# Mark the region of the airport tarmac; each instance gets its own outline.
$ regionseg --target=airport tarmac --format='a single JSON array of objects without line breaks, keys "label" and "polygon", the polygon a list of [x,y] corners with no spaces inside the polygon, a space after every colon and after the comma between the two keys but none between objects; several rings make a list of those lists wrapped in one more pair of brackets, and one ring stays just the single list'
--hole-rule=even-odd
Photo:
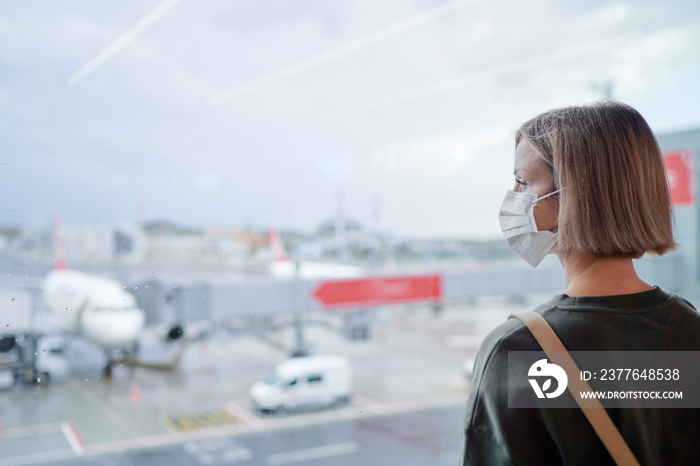
[{"label": "airport tarmac", "polygon": [[[309,321],[324,320],[332,326],[307,325],[303,335],[313,354],[342,354],[353,363],[355,390],[349,404],[329,409],[267,415],[256,413],[246,393],[251,384],[271,373],[276,365],[289,355],[279,347],[292,348],[295,336],[293,327],[278,331],[270,336],[275,345],[251,335],[214,332],[208,339],[191,344],[176,372],[157,372],[144,369],[118,368],[111,383],[101,379],[97,365],[91,375],[89,367],[81,366],[79,378],[46,386],[20,387],[0,393],[0,463],[4,465],[43,464],[113,464],[128,451],[142,456],[170,446],[183,464],[284,464],[280,458],[301,464],[312,464],[304,459],[304,454],[328,454],[332,457],[363,453],[362,464],[387,464],[378,447],[362,436],[344,440],[340,433],[333,438],[332,448],[314,442],[320,435],[309,429],[335,430],[348,421],[369,431],[404,416],[442,416],[454,432],[452,438],[433,441],[444,448],[414,457],[416,464],[456,464],[461,433],[458,428],[470,386],[461,367],[466,359],[473,358],[484,336],[511,313],[529,310],[533,306],[512,306],[499,302],[449,307],[436,314],[426,307],[394,307],[376,311],[374,331],[368,340],[349,340],[329,327],[341,328],[342,318],[338,313],[307,317]],[[259,447],[270,451],[229,448],[228,457],[207,463],[196,459],[184,446],[212,439],[250,439],[262,434],[269,440]],[[308,451],[291,457],[270,447],[271,434],[287,432],[310,432],[306,437],[288,446],[289,451]],[[395,421],[404,427],[418,421]],[[173,464],[172,457],[161,464]],[[335,461],[315,464],[343,464]]]}]

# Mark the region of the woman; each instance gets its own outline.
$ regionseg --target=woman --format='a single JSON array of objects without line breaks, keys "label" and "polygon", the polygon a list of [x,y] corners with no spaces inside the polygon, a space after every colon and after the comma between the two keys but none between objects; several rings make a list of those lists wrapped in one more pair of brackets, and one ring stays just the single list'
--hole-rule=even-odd
[{"label": "woman", "polygon": [[[500,212],[502,229],[511,248],[534,267],[549,253],[557,254],[565,272],[565,292],[537,309],[553,328],[568,351],[700,351],[700,317],[689,302],[644,282],[635,272],[632,260],[646,253],[661,255],[675,248],[672,227],[672,208],[661,152],[652,131],[641,115],[627,104],[606,101],[590,105],[570,107],[546,112],[525,123],[515,134],[515,189],[507,193]],[[580,409],[508,408],[508,395],[508,351],[542,351],[531,332],[518,319],[510,319],[488,335],[478,354],[466,413],[462,459],[462,464],[485,465],[613,464],[612,458]],[[640,464],[696,464],[700,457],[700,417],[696,409],[627,408],[606,410]]]}]

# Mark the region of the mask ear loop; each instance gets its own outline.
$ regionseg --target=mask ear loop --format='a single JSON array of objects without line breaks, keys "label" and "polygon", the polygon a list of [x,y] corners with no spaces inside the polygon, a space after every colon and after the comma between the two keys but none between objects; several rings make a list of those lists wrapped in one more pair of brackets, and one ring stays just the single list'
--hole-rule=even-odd
[{"label": "mask ear loop", "polygon": [[[566,188],[564,187],[563,187],[548,194],[536,199],[535,204],[541,200],[552,196],[564,190]],[[552,232],[555,233],[557,236],[558,234],[558,221],[556,231]]]},{"label": "mask ear loop", "polygon": [[536,199],[536,202],[538,202],[543,199],[547,198],[556,194],[564,190],[566,188],[561,188],[548,194],[543,196]]}]

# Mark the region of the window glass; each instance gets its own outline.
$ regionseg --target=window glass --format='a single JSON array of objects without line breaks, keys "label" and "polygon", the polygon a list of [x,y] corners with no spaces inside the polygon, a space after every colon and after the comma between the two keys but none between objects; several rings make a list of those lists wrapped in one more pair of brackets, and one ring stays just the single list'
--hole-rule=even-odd
[{"label": "window glass", "polygon": [[[564,275],[558,259],[550,254],[534,272],[507,247],[497,216],[506,190],[513,188],[514,132],[524,121],[547,109],[606,98],[624,100],[640,110],[660,139],[676,201],[679,249],[671,256],[639,259],[634,265],[645,280],[700,305],[697,201],[693,190],[700,144],[700,25],[700,1],[635,1],[288,0],[213,2],[167,0],[35,0],[3,3],[0,19],[0,335],[0,464],[138,464],[152,460],[153,464],[457,464],[466,403],[480,366],[475,357],[485,337],[512,313],[529,310],[563,291]],[[59,335],[60,347],[45,341]]]}]

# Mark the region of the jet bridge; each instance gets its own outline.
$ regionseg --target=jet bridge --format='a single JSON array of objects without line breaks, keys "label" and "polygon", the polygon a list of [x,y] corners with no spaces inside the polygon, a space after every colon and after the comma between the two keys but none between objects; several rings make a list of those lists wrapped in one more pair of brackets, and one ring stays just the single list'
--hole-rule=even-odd
[{"label": "jet bridge", "polygon": [[[142,308],[146,311],[151,323],[178,321],[182,323],[202,321],[223,322],[230,318],[248,317],[263,318],[268,316],[314,313],[322,311],[337,312],[375,308],[387,304],[381,302],[357,303],[346,306],[326,306],[313,294],[322,284],[337,281],[333,279],[274,279],[269,277],[247,278],[243,277],[232,280],[201,280],[194,277],[187,281],[167,282],[167,278],[161,281],[149,281],[148,286],[139,286],[133,292]],[[436,275],[440,281],[440,296],[402,301],[407,304],[431,304],[440,306],[474,302],[481,297],[499,297],[522,299],[531,294],[560,294],[564,287],[564,274],[556,259],[552,256],[535,269],[516,261],[490,264],[477,264],[462,268],[425,269],[378,274],[344,281],[361,280],[364,284],[369,278],[379,283],[401,277]],[[679,292],[682,281],[682,259],[677,253],[657,258],[643,258],[634,262],[640,276],[650,284],[657,285],[667,292]]]}]

